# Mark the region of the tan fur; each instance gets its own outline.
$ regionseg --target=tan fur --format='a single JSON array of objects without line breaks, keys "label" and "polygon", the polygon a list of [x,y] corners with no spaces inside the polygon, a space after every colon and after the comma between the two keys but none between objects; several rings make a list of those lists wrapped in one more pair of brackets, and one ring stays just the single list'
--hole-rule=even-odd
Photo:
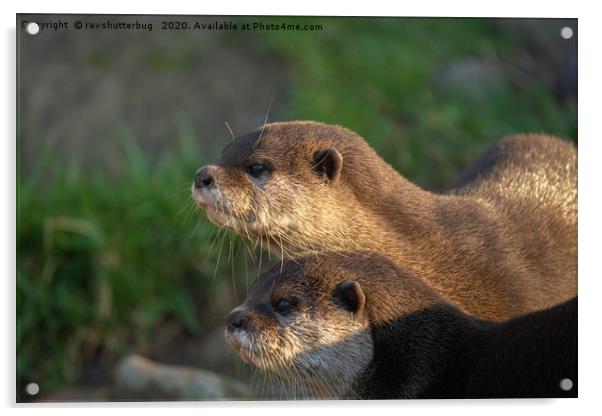
[{"label": "tan fur", "polygon": [[[259,131],[237,139],[224,150],[221,160],[211,166],[215,179],[215,191],[193,189],[193,197],[201,207],[209,207],[209,219],[253,240],[270,244],[287,258],[330,251],[372,250],[385,255],[426,282],[443,296],[466,312],[486,319],[503,320],[565,301],[576,294],[577,260],[577,156],[573,146],[556,138],[539,135],[514,136],[500,142],[478,160],[458,186],[446,194],[435,194],[423,190],[405,179],[379,157],[360,136],[344,128],[312,122],[269,123],[259,137]],[[314,156],[319,150],[334,147],[342,156],[342,171],[335,181],[316,173]],[[250,177],[246,170],[250,163],[267,162],[275,166],[269,177],[259,180]],[[219,192],[219,198],[211,197],[214,192]]]}]

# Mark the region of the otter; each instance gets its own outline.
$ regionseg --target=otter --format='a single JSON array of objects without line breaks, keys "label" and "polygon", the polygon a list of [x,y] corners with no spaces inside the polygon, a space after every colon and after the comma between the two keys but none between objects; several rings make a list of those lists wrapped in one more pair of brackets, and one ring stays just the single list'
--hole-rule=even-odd
[{"label": "otter", "polygon": [[231,312],[227,319],[226,336],[228,343],[238,350],[244,360],[256,367],[311,388],[318,397],[367,399],[577,397],[577,298],[545,310],[534,312],[502,323],[482,320],[465,313],[447,301],[422,281],[376,253],[328,253],[317,259],[313,256],[287,261],[259,277],[252,286],[245,302]]},{"label": "otter", "polygon": [[425,191],[404,178],[388,164],[357,134],[343,127],[307,121],[269,123],[258,130],[237,138],[224,148],[220,160],[197,171],[192,188],[192,197],[214,223],[255,241],[270,246],[285,259],[329,251],[352,251],[365,250],[379,252],[411,272],[465,312],[486,319],[501,321],[563,302],[576,295],[577,285],[577,155],[574,145],[553,137],[535,134],[513,136],[501,140],[476,160],[453,189],[441,194]]}]

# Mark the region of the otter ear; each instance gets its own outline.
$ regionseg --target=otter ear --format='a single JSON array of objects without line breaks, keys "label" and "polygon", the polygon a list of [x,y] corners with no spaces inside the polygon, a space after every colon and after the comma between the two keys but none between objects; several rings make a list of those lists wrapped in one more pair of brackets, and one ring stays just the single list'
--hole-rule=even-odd
[{"label": "otter ear", "polygon": [[314,154],[313,167],[316,172],[323,176],[327,177],[330,181],[335,182],[339,177],[341,173],[343,165],[343,156],[335,148],[329,148],[325,149],[321,149]]},{"label": "otter ear", "polygon": [[366,301],[366,297],[359,283],[352,281],[345,281],[340,283],[335,290],[335,296],[345,308],[354,313],[355,316],[362,314]]}]

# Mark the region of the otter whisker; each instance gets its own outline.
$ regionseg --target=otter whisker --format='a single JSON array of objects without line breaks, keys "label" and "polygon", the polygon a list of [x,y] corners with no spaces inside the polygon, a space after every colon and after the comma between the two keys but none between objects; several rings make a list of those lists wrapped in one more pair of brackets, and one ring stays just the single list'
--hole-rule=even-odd
[{"label": "otter whisker", "polygon": [[233,286],[233,291],[236,295],[237,291],[237,288],[235,276],[234,263],[232,256],[233,248],[232,233],[229,233],[229,253],[228,262],[231,266],[231,278]]},{"label": "otter whisker", "polygon": [[211,257],[213,255],[216,248],[216,244],[218,240],[221,233],[225,232],[223,228],[212,229],[212,233],[209,239],[210,239],[210,245],[209,256],[207,257]]},{"label": "otter whisker", "polygon": [[226,235],[224,232],[220,241],[218,251],[218,255],[216,263],[214,270],[213,276],[213,280],[215,280],[219,266],[222,253],[223,246],[226,236]]},{"label": "otter whisker", "polygon": [[226,120],[224,123],[231,135],[232,139],[232,141],[235,141],[235,135],[233,131],[230,127],[230,126]]},{"label": "otter whisker", "polygon": [[258,144],[259,144],[263,136],[264,130],[267,124],[268,119],[273,100],[272,98],[271,98],[267,109],[265,118],[261,130],[259,137],[255,142],[252,147],[253,151],[257,145]]}]

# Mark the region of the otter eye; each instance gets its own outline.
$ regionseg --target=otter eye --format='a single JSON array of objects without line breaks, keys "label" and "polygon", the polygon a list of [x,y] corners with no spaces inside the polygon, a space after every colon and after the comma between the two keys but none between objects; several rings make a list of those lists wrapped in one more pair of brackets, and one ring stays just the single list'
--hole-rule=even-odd
[{"label": "otter eye", "polygon": [[275,311],[281,315],[286,315],[290,313],[293,307],[293,306],[292,302],[286,299],[281,299],[275,303],[273,307]]},{"label": "otter eye", "polygon": [[253,163],[255,164],[251,164],[248,168],[248,172],[251,176],[256,177],[260,176],[262,174],[268,170],[267,165],[263,163]]}]

